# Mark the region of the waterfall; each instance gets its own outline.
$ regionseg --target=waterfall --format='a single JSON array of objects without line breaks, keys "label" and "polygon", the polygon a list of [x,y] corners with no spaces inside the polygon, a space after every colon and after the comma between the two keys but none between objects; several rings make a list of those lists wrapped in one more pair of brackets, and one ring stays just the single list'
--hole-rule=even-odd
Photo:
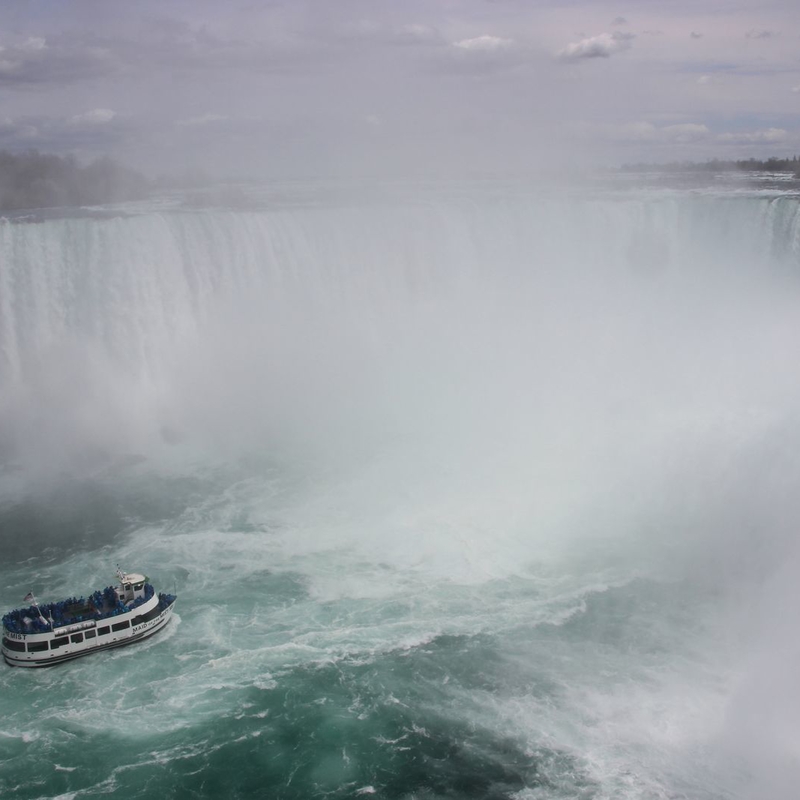
[{"label": "waterfall", "polygon": [[[762,318],[765,307],[794,291],[800,232],[800,213],[796,197],[712,196],[667,193],[549,196],[472,192],[457,196],[245,210],[134,209],[123,215],[0,222],[0,428],[7,452],[48,450],[47,437],[66,453],[85,439],[101,446],[141,449],[145,441],[174,429],[213,429],[220,418],[238,417],[246,427],[297,430],[326,415],[333,427],[379,412],[397,419],[426,403],[477,407],[480,394],[530,395],[533,384],[545,378],[558,404],[575,405],[574,392],[618,391],[598,370],[628,382],[656,381],[668,394],[696,379],[702,382],[700,365],[688,363],[699,352],[710,358],[747,334],[763,347],[787,317]],[[415,382],[429,399],[407,390]]]}]

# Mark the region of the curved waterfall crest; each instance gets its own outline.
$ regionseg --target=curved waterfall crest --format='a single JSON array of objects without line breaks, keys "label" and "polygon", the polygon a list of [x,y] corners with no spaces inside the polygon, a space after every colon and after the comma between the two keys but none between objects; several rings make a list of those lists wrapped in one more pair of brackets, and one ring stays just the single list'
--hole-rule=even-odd
[{"label": "curved waterfall crest", "polygon": [[758,271],[769,259],[800,256],[800,207],[795,197],[674,197],[630,200],[581,198],[564,200],[519,198],[506,201],[292,210],[164,212],[96,219],[88,218],[0,223],[0,349],[3,384],[24,372],[26,362],[67,337],[93,343],[133,370],[154,369],[163,345],[197,331],[219,303],[283,295],[287,302],[356,307],[362,312],[409,303],[426,291],[449,293],[487,279],[515,280],[535,272],[579,269],[590,262],[595,269],[692,269],[686,258],[696,259],[699,247],[724,248]]},{"label": "curved waterfall crest", "polygon": [[[414,398],[397,408],[403,385],[422,382],[458,405],[496,386],[518,394],[546,377],[555,394],[572,392],[559,365],[569,364],[569,382],[592,384],[590,362],[606,363],[606,370],[651,370],[647,358],[663,359],[661,373],[685,369],[671,337],[703,334],[710,318],[721,343],[741,330],[737,315],[752,316],[753,292],[766,304],[793,282],[800,250],[800,206],[793,196],[662,194],[559,195],[497,194],[292,208],[171,210],[138,208],[127,214],[0,222],[0,384],[5,390],[0,409],[13,450],[25,449],[30,439],[70,430],[74,440],[95,436],[97,418],[108,420],[100,438],[185,427],[203,399],[213,398],[202,418],[240,414],[249,429],[270,417],[288,429],[332,413],[405,415]],[[641,354],[642,326],[650,330],[650,356]]]}]

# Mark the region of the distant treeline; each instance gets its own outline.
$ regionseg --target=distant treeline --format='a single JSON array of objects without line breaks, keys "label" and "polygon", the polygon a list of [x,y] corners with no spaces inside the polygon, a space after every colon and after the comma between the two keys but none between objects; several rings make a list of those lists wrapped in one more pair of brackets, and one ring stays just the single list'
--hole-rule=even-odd
[{"label": "distant treeline", "polygon": [[149,190],[149,183],[143,176],[104,157],[83,166],[72,156],[47,155],[33,150],[18,155],[0,150],[0,211],[63,206],[89,205],[137,199],[146,196]]},{"label": "distant treeline", "polygon": [[713,172],[734,171],[767,172],[791,172],[800,178],[800,158],[796,155],[790,158],[783,158],[771,157],[765,160],[760,160],[752,158],[743,160],[726,160],[714,159],[703,162],[691,162],[687,161],[656,165],[652,164],[626,164],[621,167],[622,171],[640,172],[654,170],[676,172]]}]

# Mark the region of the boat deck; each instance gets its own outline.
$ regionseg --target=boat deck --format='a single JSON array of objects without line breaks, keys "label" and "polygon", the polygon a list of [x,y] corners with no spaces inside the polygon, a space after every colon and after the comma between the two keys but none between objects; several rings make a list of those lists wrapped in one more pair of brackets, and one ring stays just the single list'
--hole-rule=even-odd
[{"label": "boat deck", "polygon": [[119,598],[114,586],[108,586],[103,591],[98,590],[88,597],[73,598],[46,604],[41,604],[38,609],[34,606],[14,610],[3,616],[2,623],[6,631],[23,634],[44,633],[62,627],[88,621],[106,619],[128,612],[148,601],[155,593],[153,586],[148,583],[144,587],[144,596],[138,598],[129,605],[125,605]]}]

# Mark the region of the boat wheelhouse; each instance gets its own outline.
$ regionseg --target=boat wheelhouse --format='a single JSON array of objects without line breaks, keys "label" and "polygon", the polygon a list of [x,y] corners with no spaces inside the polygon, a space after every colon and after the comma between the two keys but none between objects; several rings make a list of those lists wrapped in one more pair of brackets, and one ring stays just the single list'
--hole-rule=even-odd
[{"label": "boat wheelhouse", "polygon": [[56,664],[92,653],[141,641],[165,627],[171,617],[176,599],[174,595],[156,592],[146,576],[136,573],[125,573],[118,570],[119,583],[94,592],[89,597],[71,598],[61,601],[39,605],[31,593],[24,600],[33,604],[10,612],[2,618],[2,655],[10,666],[38,667]]}]

